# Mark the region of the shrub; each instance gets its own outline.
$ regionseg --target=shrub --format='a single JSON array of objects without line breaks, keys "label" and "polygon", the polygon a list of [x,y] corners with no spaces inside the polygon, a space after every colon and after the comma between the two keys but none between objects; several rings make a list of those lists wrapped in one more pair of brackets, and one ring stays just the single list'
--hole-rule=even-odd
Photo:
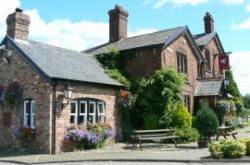
[{"label": "shrub", "polygon": [[215,111],[217,116],[219,120],[220,125],[222,125],[225,121],[224,122],[225,115],[226,115],[229,110],[230,112],[230,102],[229,102],[225,100],[221,100],[217,102]]},{"label": "shrub", "polygon": [[240,142],[245,144],[246,146],[246,155],[250,155],[250,138],[243,138],[239,140]]},{"label": "shrub", "polygon": [[222,146],[221,142],[217,141],[218,142],[214,142],[209,145],[209,150],[211,154],[212,157],[218,159],[220,159],[224,157],[224,152],[222,150]]},{"label": "shrub", "polygon": [[193,142],[197,141],[199,137],[199,133],[198,133],[197,129],[193,128],[178,128],[180,129],[176,129],[176,135],[179,136],[178,141],[178,143],[186,143]]},{"label": "shrub", "polygon": [[194,116],[192,116],[192,128],[196,128],[196,117]]},{"label": "shrub", "polygon": [[144,129],[148,130],[153,129],[157,129],[158,125],[159,116],[155,114],[148,114],[150,115],[146,115],[144,118],[144,122],[145,120],[144,125]]},{"label": "shrub", "polygon": [[224,153],[224,157],[227,158],[240,158],[246,155],[246,148],[245,144],[235,140],[226,140],[222,142],[222,150]]},{"label": "shrub", "polygon": [[184,83],[185,78],[183,74],[178,73],[175,68],[163,68],[163,69],[156,71],[154,75],[150,78],[147,80],[139,91],[136,100],[135,107],[142,110],[142,114],[139,115],[154,114],[155,114],[159,116],[158,124],[160,128],[164,128],[168,127],[171,122],[171,118],[170,118],[172,111],[176,109],[178,105],[179,105],[183,102],[182,98],[182,94],[181,90]]},{"label": "shrub", "polygon": [[206,139],[210,139],[211,136],[215,135],[218,131],[219,126],[219,122],[217,117],[213,110],[210,109],[206,103],[201,103],[201,108],[197,114],[196,118],[196,122],[197,128],[201,136],[201,138]]},{"label": "shrub", "polygon": [[246,148],[245,144],[240,142],[241,141],[233,140],[222,140],[224,141],[214,142],[209,145],[209,150],[213,158],[240,158],[246,155]]},{"label": "shrub", "polygon": [[189,113],[187,108],[183,105],[179,106],[178,106],[176,110],[173,112],[170,126],[178,128],[191,128],[192,122],[192,117],[190,113]]}]

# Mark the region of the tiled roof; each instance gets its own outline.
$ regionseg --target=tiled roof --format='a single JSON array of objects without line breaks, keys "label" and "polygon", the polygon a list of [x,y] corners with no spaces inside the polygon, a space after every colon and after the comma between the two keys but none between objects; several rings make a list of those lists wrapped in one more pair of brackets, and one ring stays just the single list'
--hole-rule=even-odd
[{"label": "tiled roof", "polygon": [[202,81],[198,82],[198,84],[196,88],[195,95],[196,96],[218,96],[220,93],[222,85],[222,80],[208,80],[206,81]]},{"label": "tiled roof", "polygon": [[204,33],[196,35],[193,36],[195,40],[197,45],[200,47],[206,46],[215,36],[216,34],[216,32],[212,32],[214,33],[208,33],[210,34]]},{"label": "tiled roof", "polygon": [[24,56],[36,66],[43,73],[50,78],[63,79],[68,80],[85,82],[90,83],[104,84],[111,85],[120,86],[122,85],[107,75],[101,65],[95,58],[94,56],[67,49],[62,48],[53,46],[39,42],[29,40],[29,41],[14,40],[9,37],[6,38],[11,41],[19,50],[23,52]]},{"label": "tiled roof", "polygon": [[112,43],[108,43],[89,49],[83,52],[94,54],[100,54],[110,52],[112,48],[116,48],[121,51],[123,50],[127,50],[136,48],[149,46],[160,45],[167,45],[173,41],[176,38],[182,34],[187,30],[187,27],[176,27],[178,28],[169,29],[152,33],[141,35],[133,37],[126,38]]}]

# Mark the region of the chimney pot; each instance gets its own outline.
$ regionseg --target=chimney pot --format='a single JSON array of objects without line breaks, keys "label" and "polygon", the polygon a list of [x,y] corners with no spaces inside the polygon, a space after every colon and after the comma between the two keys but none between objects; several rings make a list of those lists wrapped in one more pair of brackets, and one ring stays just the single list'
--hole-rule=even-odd
[{"label": "chimney pot", "polygon": [[22,12],[24,11],[20,8],[16,8],[15,11],[18,12]]}]

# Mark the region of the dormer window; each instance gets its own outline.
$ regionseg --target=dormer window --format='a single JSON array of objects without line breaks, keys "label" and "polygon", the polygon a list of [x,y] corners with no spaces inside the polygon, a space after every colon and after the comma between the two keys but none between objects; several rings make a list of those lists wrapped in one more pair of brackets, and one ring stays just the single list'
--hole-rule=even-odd
[{"label": "dormer window", "polygon": [[206,70],[209,70],[210,72],[211,68],[211,64],[210,55],[210,51],[207,49],[205,49],[205,53],[206,65]]}]

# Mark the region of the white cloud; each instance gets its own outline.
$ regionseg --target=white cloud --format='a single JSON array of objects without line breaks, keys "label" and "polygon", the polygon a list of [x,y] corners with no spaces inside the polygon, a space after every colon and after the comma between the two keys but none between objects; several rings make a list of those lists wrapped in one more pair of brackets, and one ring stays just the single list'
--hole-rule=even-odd
[{"label": "white cloud", "polygon": [[204,3],[208,1],[209,0],[144,0],[143,3],[143,5],[146,5],[151,3],[155,9],[158,9],[162,7],[168,3],[171,4],[178,6],[183,5],[194,5],[192,6]]},{"label": "white cloud", "polygon": [[250,12],[250,3],[248,5],[247,3],[246,9],[245,7],[246,11]]},{"label": "white cloud", "polygon": [[250,78],[250,70],[246,68],[249,68],[250,54],[250,52],[237,52],[230,55],[230,61],[234,75],[234,77],[242,94],[245,94],[250,93],[250,84],[249,86]]},{"label": "white cloud", "polygon": [[6,25],[5,21],[9,13],[13,12],[15,9],[16,8],[21,6],[19,5],[21,5],[19,0],[0,0],[0,4],[1,8],[0,13],[0,36],[3,36],[6,32]]},{"label": "white cloud", "polygon": [[242,4],[246,1],[244,0],[222,0],[222,3],[224,4],[233,5],[237,5]]},{"label": "white cloud", "polygon": [[[104,22],[96,22],[92,21],[84,20],[73,22],[69,19],[56,19],[49,22],[45,21],[40,15],[38,9],[32,9],[24,12],[29,15],[31,19],[30,32],[30,38],[36,40],[44,42],[49,44],[71,49],[78,50],[83,50],[94,46],[99,45],[108,41],[109,33],[109,27],[108,23]],[[16,7],[20,7],[20,0],[0,0],[0,6],[5,6],[0,12],[0,37],[2,38],[6,33],[6,25],[5,21],[8,14],[13,13]],[[140,29],[137,31],[128,33],[129,36],[133,36],[147,33],[152,32],[157,30],[155,29]]]},{"label": "white cloud", "polygon": [[240,23],[235,23],[232,25],[233,29],[250,29],[250,18],[248,18],[248,19]]}]

